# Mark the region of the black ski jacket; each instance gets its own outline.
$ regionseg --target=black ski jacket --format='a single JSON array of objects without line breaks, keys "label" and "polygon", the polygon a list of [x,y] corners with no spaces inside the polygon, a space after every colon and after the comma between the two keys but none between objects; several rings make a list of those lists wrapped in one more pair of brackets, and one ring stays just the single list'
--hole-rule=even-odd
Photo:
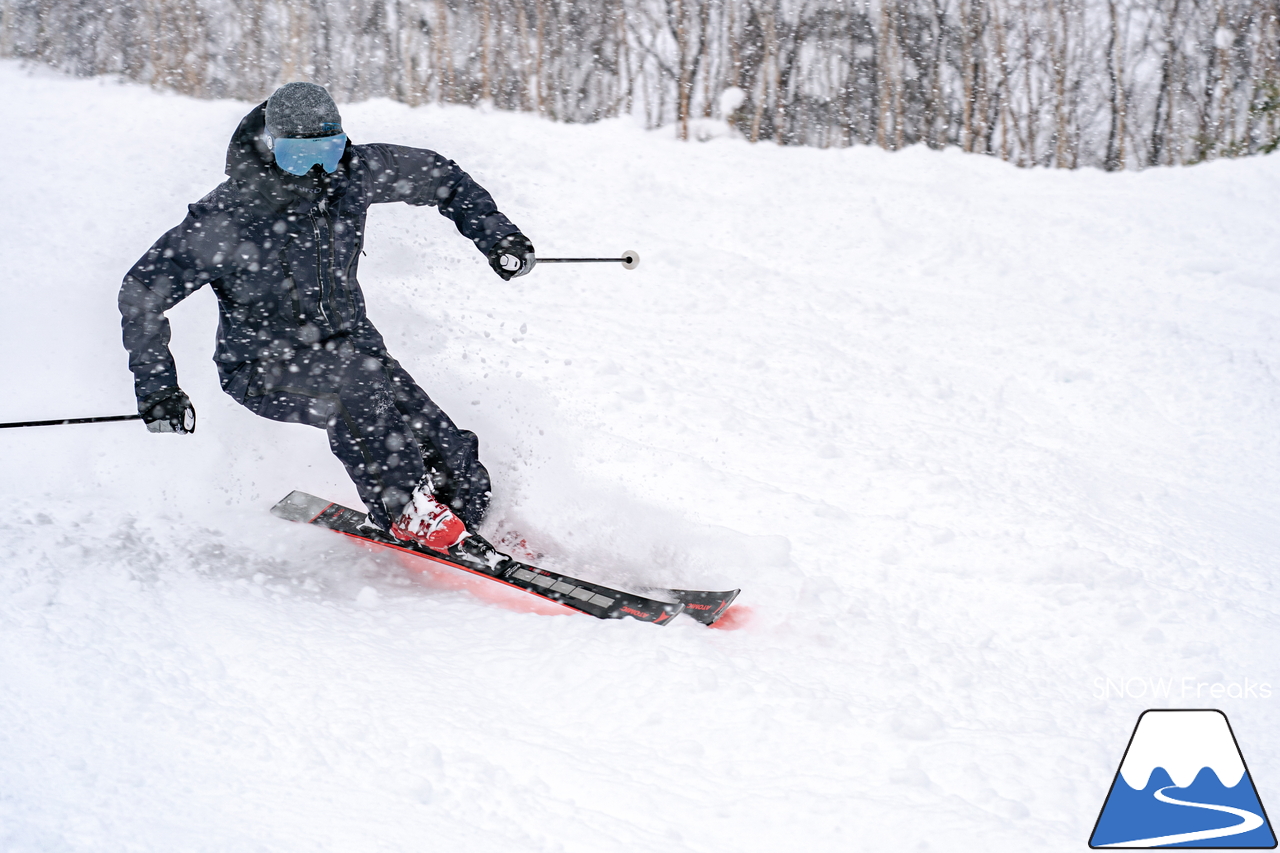
[{"label": "black ski jacket", "polygon": [[183,222],[163,235],[126,275],[119,296],[124,341],[139,401],[178,384],[165,311],[208,283],[218,297],[220,316],[215,360],[224,391],[243,403],[254,381],[256,361],[289,362],[299,351],[342,339],[369,353],[385,352],[384,341],[368,319],[357,273],[369,204],[399,201],[417,205],[433,205],[485,254],[503,237],[519,231],[497,208],[491,196],[453,162],[432,151],[386,144],[348,145],[338,170],[307,194],[275,167],[263,140],[265,102],[243,118],[227,149],[226,180],[190,209]]}]

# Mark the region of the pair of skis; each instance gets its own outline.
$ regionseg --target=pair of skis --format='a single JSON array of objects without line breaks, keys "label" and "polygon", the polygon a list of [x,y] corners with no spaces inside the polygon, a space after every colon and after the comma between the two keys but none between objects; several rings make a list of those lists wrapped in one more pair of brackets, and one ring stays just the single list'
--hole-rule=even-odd
[{"label": "pair of skis", "polygon": [[513,560],[503,563],[497,574],[481,571],[442,554],[395,539],[375,528],[361,527],[367,514],[300,491],[293,491],[271,509],[272,514],[287,520],[316,526],[430,561],[435,564],[468,572],[509,586],[569,609],[603,619],[628,617],[655,624],[666,624],[682,613],[708,625],[715,623],[725,613],[740,591],[652,590],[653,598],[619,590]]}]

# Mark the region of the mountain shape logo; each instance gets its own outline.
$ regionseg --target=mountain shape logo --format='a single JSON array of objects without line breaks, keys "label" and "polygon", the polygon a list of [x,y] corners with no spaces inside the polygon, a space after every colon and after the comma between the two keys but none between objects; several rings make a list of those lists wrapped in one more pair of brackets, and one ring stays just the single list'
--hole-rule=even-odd
[{"label": "mountain shape logo", "polygon": [[1187,847],[1219,849],[1274,849],[1278,844],[1225,714],[1217,710],[1152,710],[1145,711],[1139,718],[1089,841],[1090,848],[1142,848]]}]

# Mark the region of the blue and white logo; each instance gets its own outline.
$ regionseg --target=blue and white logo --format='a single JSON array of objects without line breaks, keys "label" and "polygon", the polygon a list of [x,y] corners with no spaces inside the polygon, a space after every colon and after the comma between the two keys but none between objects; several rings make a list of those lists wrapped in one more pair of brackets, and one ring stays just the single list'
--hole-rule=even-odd
[{"label": "blue and white logo", "polygon": [[1149,848],[1168,847],[1225,848],[1276,848],[1277,842],[1225,714],[1217,710],[1147,710],[1140,716],[1089,842],[1090,848]]}]

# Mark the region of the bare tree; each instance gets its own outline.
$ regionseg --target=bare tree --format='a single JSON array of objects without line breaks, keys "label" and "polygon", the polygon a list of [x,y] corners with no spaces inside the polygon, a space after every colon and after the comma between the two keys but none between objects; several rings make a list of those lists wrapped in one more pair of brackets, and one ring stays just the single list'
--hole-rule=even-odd
[{"label": "bare tree", "polygon": [[413,104],[491,102],[500,109],[529,110],[561,121],[590,121],[634,111],[650,126],[673,126],[679,139],[695,138],[694,121],[720,118],[751,141],[814,145],[874,144],[891,149],[920,142],[991,154],[1024,166],[1127,168],[1169,165],[1273,151],[1280,143],[1280,0],[809,0],[141,0],[0,0],[0,56],[26,57],[81,75],[113,73],[196,96],[261,98],[282,82],[302,78],[327,85],[343,100],[385,95]]}]

